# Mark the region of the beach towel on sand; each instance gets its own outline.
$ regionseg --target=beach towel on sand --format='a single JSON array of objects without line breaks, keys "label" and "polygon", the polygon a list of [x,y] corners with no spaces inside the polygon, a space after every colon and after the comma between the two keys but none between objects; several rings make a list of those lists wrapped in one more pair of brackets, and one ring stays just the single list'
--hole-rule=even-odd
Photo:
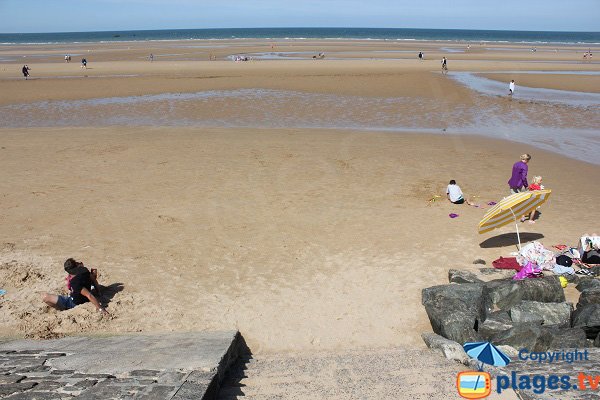
[{"label": "beach towel on sand", "polygon": [[500,259],[495,260],[492,262],[492,266],[497,269],[513,269],[517,271],[518,271],[522,268],[517,261],[515,257],[509,257],[505,258],[503,257],[498,258]]}]

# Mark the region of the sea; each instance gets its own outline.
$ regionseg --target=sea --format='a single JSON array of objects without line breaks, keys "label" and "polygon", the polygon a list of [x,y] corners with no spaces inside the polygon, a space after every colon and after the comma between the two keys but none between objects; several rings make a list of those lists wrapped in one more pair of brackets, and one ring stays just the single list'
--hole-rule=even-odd
[{"label": "sea", "polygon": [[229,28],[225,29],[183,29],[76,32],[41,33],[0,33],[0,44],[44,44],[67,43],[144,41],[196,40],[251,39],[331,39],[347,39],[402,41],[418,40],[439,41],[525,43],[538,44],[580,44],[596,45],[600,44],[600,32],[525,31],[488,30],[436,29],[387,28]]}]

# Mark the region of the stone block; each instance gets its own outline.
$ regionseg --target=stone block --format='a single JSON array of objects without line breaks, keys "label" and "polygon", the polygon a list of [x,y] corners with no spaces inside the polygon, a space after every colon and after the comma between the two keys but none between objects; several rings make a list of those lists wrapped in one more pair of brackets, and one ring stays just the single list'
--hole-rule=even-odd
[{"label": "stone block", "polygon": [[0,375],[0,385],[12,384],[17,383],[23,380],[25,377],[20,375],[16,375],[12,374],[14,375]]},{"label": "stone block", "polygon": [[536,346],[539,338],[542,334],[542,330],[540,326],[529,324],[519,324],[508,330],[499,333],[492,337],[491,342],[495,345],[507,345],[517,349],[528,349],[534,351],[544,351],[542,350],[538,350]]},{"label": "stone block", "polygon": [[560,303],[565,301],[564,291],[558,277],[559,276],[545,276],[541,278],[524,279],[522,280],[516,281],[522,292],[522,300],[552,303]]},{"label": "stone block", "polygon": [[468,271],[462,270],[450,269],[448,273],[448,278],[450,283],[482,283],[483,281],[477,277],[474,273]]},{"label": "stone block", "polygon": [[130,376],[156,377],[159,375],[161,371],[157,370],[134,370],[129,373]]},{"label": "stone block", "polygon": [[507,330],[513,327],[514,324],[509,315],[507,311],[499,310],[489,314],[486,319],[483,323],[479,325],[478,333],[484,338],[489,341],[491,337],[499,333]]},{"label": "stone block", "polygon": [[422,303],[425,307],[434,332],[444,337],[462,344],[466,342],[480,341],[481,337],[476,331],[480,323],[484,322],[487,311],[487,302],[483,295],[483,284],[466,283],[464,284],[454,284],[435,286],[422,290]]},{"label": "stone block", "polygon": [[588,338],[594,340],[600,331],[600,304],[589,304],[584,306],[577,308],[573,314],[573,318],[572,325],[575,328],[581,328],[585,331]]},{"label": "stone block", "polygon": [[16,383],[0,385],[0,396],[6,396],[11,394],[25,391],[31,389],[38,384],[35,382],[19,382]]},{"label": "stone block", "polygon": [[544,349],[538,351],[555,350],[574,348],[584,348],[589,347],[585,332],[581,329],[577,328],[568,328],[546,327],[542,327],[543,334],[540,337],[540,339],[537,344],[538,348]]},{"label": "stone block", "polygon": [[438,350],[448,359],[454,360],[466,365],[467,365],[469,357],[465,352],[462,346],[456,342],[452,341],[434,333],[422,333],[421,336],[427,346],[431,349]]},{"label": "stone block", "polygon": [[522,301],[522,302],[514,306],[510,309],[510,313],[511,319],[515,322],[530,322],[541,319],[543,325],[556,325],[562,327],[570,327],[571,319],[571,315],[573,308],[572,303],[548,303],[532,301]]},{"label": "stone block", "polygon": [[581,292],[587,289],[596,288],[600,288],[600,280],[590,277],[582,277],[576,287],[577,290]]},{"label": "stone block", "polygon": [[589,288],[582,291],[581,292],[577,306],[578,308],[589,304],[600,304],[600,287],[592,287],[594,288]]}]

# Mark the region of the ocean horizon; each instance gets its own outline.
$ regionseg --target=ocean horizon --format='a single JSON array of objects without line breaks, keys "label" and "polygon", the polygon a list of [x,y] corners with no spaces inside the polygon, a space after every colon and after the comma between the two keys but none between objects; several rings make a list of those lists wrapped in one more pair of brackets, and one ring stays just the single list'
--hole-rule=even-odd
[{"label": "ocean horizon", "polygon": [[362,40],[408,41],[412,40],[478,42],[547,44],[596,45],[600,44],[600,32],[535,31],[490,30],[438,29],[393,28],[328,28],[243,28],[134,30],[75,32],[31,33],[0,33],[0,44],[7,45],[106,42],[197,40],[268,39],[300,40],[307,39],[349,40],[353,39]]}]

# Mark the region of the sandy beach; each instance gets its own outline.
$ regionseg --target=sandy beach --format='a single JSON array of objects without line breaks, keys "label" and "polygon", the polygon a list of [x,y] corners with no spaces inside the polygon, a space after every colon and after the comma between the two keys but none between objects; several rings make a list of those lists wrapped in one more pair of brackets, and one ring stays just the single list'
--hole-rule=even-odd
[{"label": "sandy beach", "polygon": [[[440,72],[439,59],[446,54],[451,72],[471,72],[506,84],[512,78],[521,86],[600,94],[600,64],[581,62],[584,47],[561,46],[528,51],[528,46],[472,46],[434,42],[398,43],[351,41],[259,42],[197,42],[0,46],[0,155],[0,288],[8,292],[0,298],[0,336],[45,338],[78,333],[142,332],[240,329],[253,353],[403,346],[424,347],[419,333],[432,330],[420,300],[422,288],[446,282],[449,268],[476,270],[475,258],[490,262],[515,250],[514,225],[479,236],[476,228],[486,209],[446,202],[445,187],[454,178],[467,196],[482,205],[509,195],[507,181],[520,153],[532,153],[529,176],[541,175],[553,194],[536,225],[520,224],[523,239],[540,241],[545,245],[574,244],[581,234],[599,231],[597,202],[600,190],[593,182],[600,172],[600,165],[593,160],[600,147],[600,111],[595,103],[576,105],[560,99],[540,100],[484,94]],[[59,314],[41,303],[38,291],[64,291],[63,261],[71,256],[100,271],[100,283],[111,287],[110,318],[101,318],[89,304]],[[325,50],[326,59],[228,61],[229,55],[295,51],[309,56]],[[62,60],[65,53],[88,55],[89,69]],[[31,81],[18,75],[25,58],[31,66]],[[426,51],[426,61],[415,59],[419,49]],[[524,71],[554,71],[546,74],[528,74]],[[461,53],[443,52],[453,46]],[[571,300],[577,292],[568,287]],[[429,203],[434,194],[443,198]]]}]

